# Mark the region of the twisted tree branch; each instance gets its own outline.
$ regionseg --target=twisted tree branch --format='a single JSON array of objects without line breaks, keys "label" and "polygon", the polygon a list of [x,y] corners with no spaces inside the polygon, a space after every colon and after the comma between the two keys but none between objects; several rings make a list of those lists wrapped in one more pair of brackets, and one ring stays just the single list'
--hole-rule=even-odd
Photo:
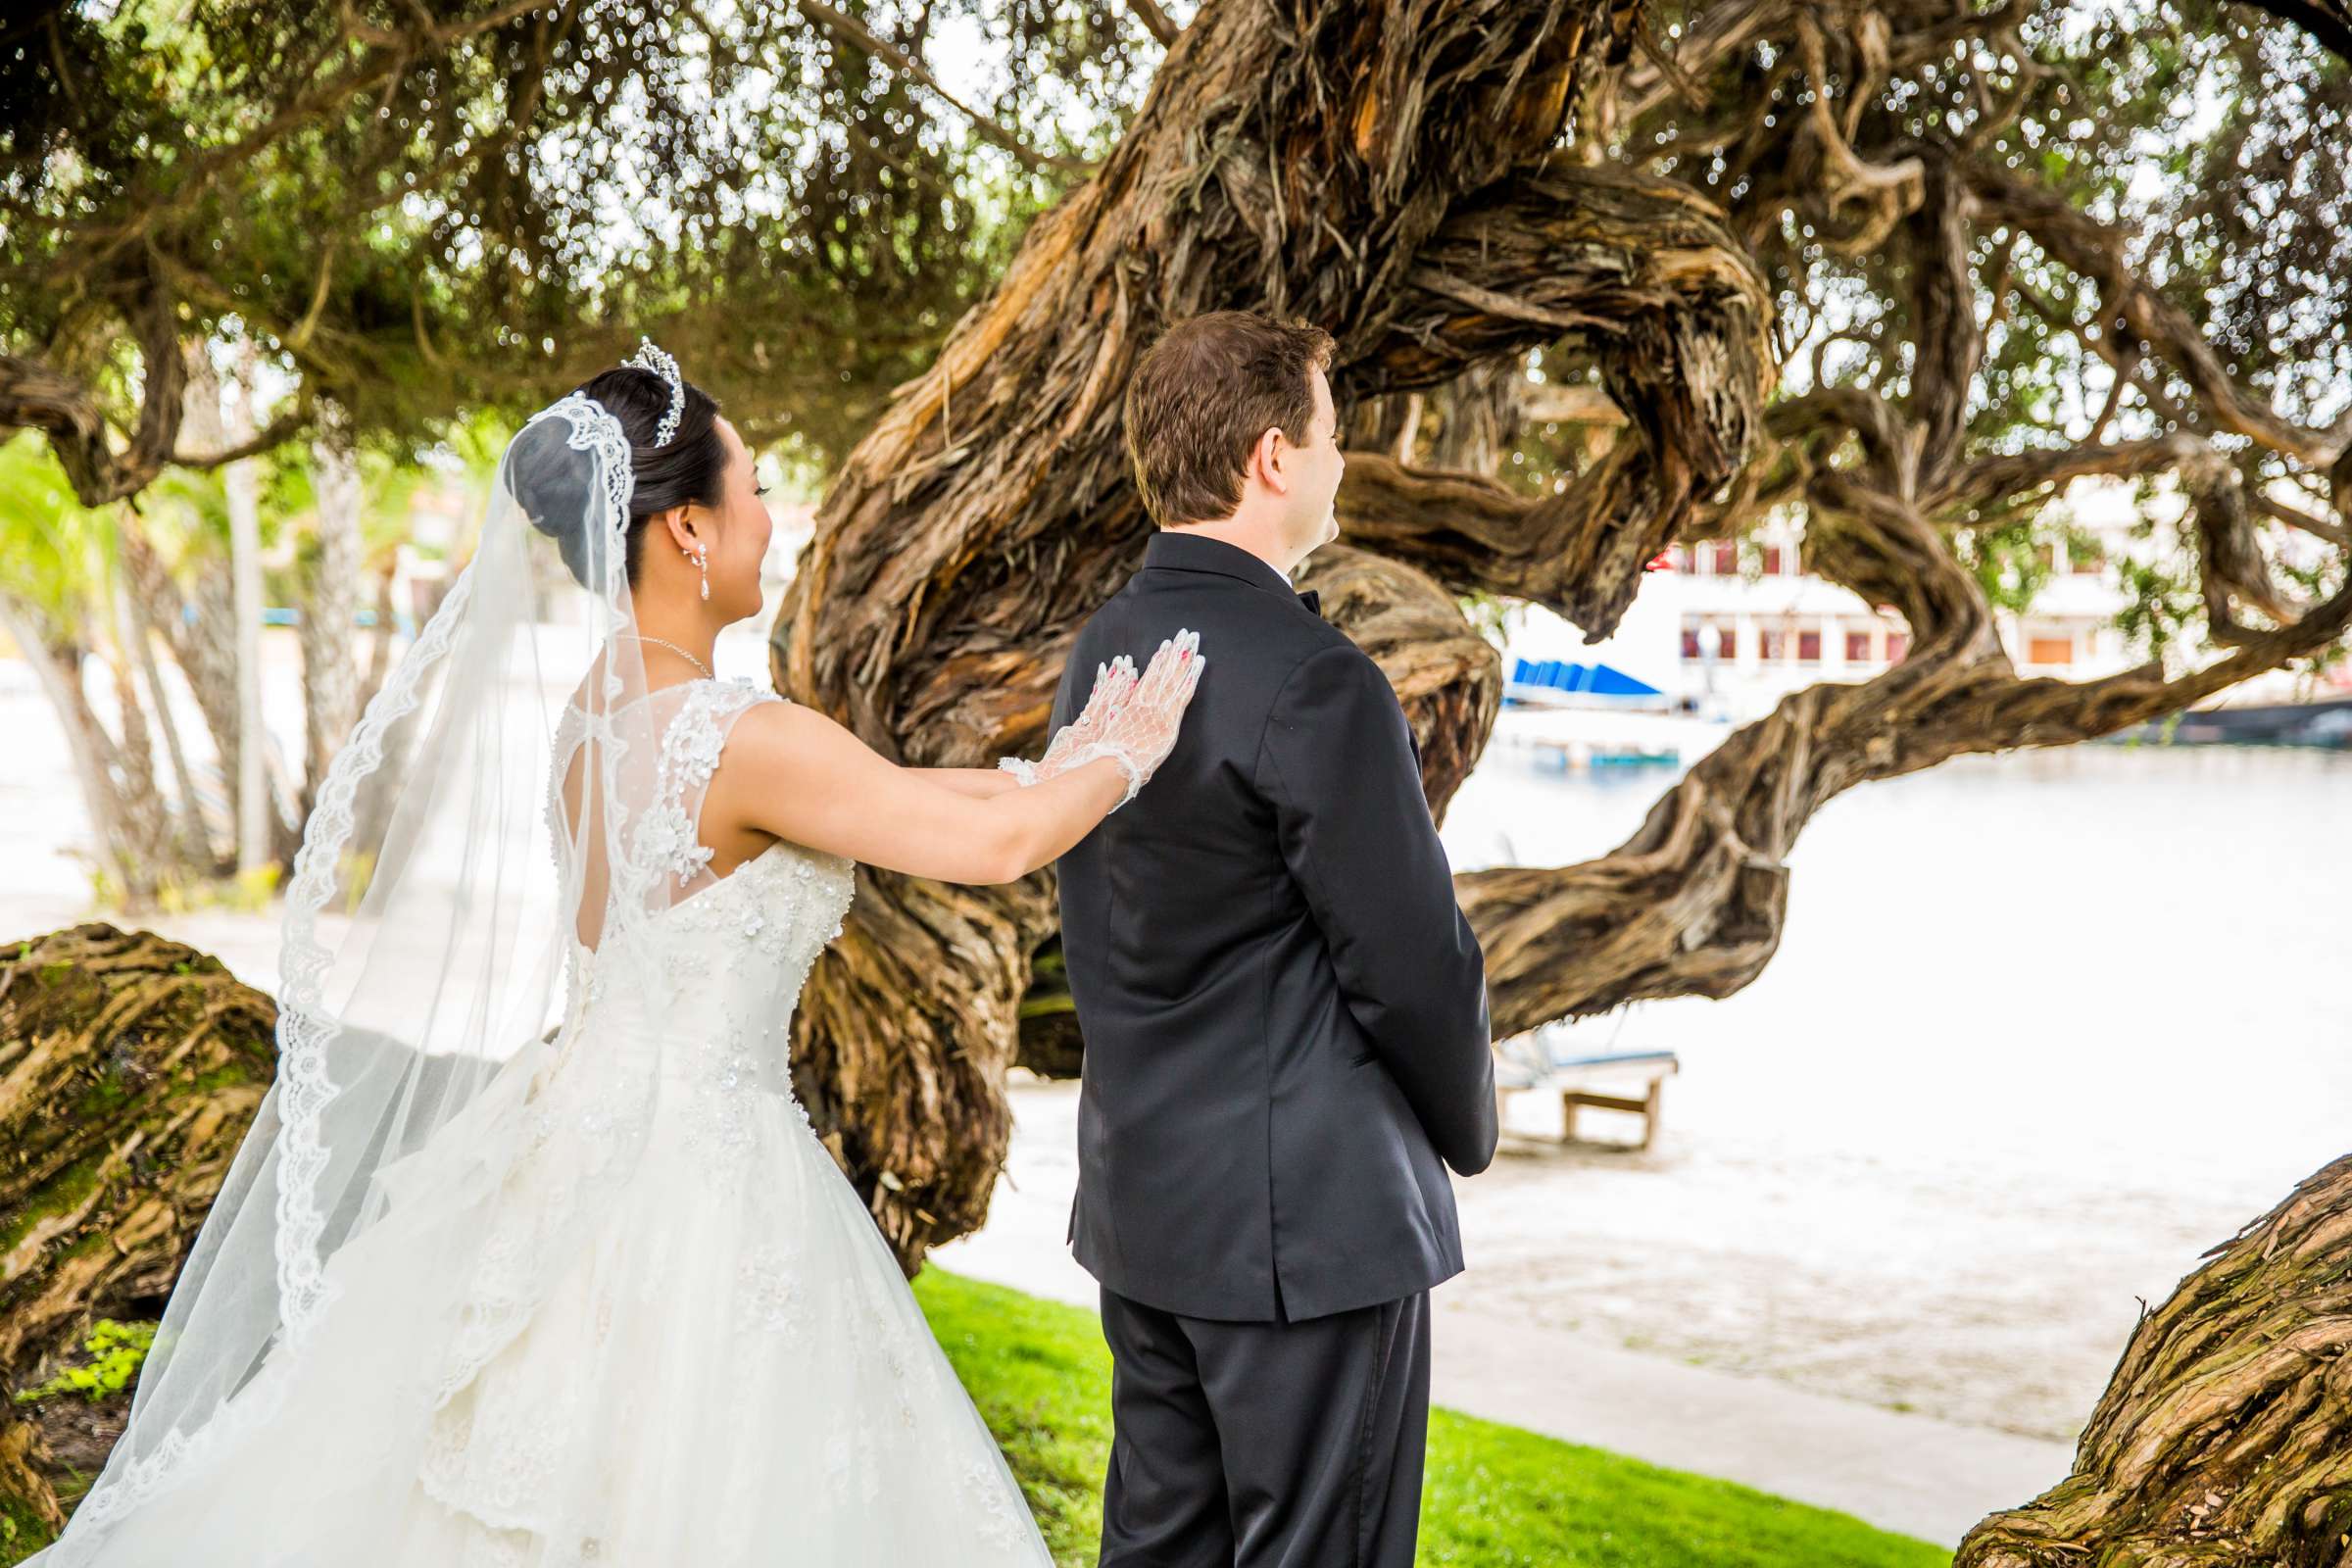
[{"label": "twisted tree branch", "polygon": [[143,384],[138,423],[122,453],[114,450],[109,422],[92,389],[35,360],[0,354],[0,431],[24,426],[42,430],[82,506],[97,507],[136,494],[172,459],[182,416],[186,374],[172,300],[159,287],[149,287],[136,313]]},{"label": "twisted tree branch", "polygon": [[1857,783],[1921,770],[1962,754],[2071,744],[2166,714],[2337,641],[2352,624],[2352,582],[2291,624],[2248,634],[2231,654],[2171,681],[2150,664],[2085,683],[2015,677],[1978,586],[1917,511],[1830,475],[1816,475],[1807,549],[1818,569],[1875,603],[1895,603],[1919,634],[1910,658],[1866,684],[1818,684],[1786,697],[1770,715],[1734,733],[1659,801],[1635,836],[1598,860],[1555,869],[1501,867],[1457,875],[1456,889],[1485,950],[1496,1038],[1563,1017],[1597,1013],[1629,1001],[1686,995],[1726,997],[1752,981],[1775,953],[1786,915],[1787,855],[1803,826],[1827,800]]}]

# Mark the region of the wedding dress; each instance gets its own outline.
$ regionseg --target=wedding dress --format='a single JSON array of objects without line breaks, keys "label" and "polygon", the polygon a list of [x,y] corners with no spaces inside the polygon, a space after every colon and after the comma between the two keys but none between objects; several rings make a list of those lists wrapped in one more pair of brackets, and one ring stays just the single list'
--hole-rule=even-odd
[{"label": "wedding dress", "polygon": [[[510,449],[479,550],[329,770],[288,891],[278,1069],[168,1306],[122,1439],[42,1568],[734,1568],[739,1565],[1037,1567],[1052,1562],[1006,1464],[930,1333],[888,1247],[792,1093],[787,1049],[797,1000],[853,900],[853,862],[781,840],[715,877],[695,824],[732,728],[755,705],[784,700],[742,680],[649,687],[633,646],[618,547],[630,451],[612,416],[577,394],[536,417]],[[589,612],[523,554],[534,529],[559,536]],[[361,786],[393,754],[409,760],[387,802],[371,808]],[[330,946],[317,922],[348,909],[350,929]],[[604,807],[566,810],[565,779]],[[548,525],[568,507],[581,534]]]},{"label": "wedding dress", "polygon": [[[618,957],[574,943],[566,1046],[520,1052],[437,1138],[379,1171],[389,1214],[329,1263],[339,1293],[271,1422],[116,1531],[106,1563],[553,1568],[577,1564],[1038,1564],[1050,1562],[1007,1466],[932,1337],[886,1245],[791,1093],[784,1067],[793,1005],[819,951],[837,933],[852,897],[852,861],[779,841],[717,879],[688,828],[736,717],[773,695],[742,682],[693,682],[648,699],[675,710],[662,729],[662,755],[676,791],[647,822],[686,889],[663,917],[617,940],[659,950],[626,973],[669,976],[658,992],[612,982]],[[547,1239],[564,1230],[613,1125],[633,1117],[647,1077],[660,1082],[631,1177],[564,1268],[550,1269]],[[475,1266],[462,1279],[420,1269],[458,1230],[482,1238]],[[521,1154],[505,1170],[470,1155],[510,1145]],[[409,1396],[416,1378],[430,1381],[429,1409]]]}]

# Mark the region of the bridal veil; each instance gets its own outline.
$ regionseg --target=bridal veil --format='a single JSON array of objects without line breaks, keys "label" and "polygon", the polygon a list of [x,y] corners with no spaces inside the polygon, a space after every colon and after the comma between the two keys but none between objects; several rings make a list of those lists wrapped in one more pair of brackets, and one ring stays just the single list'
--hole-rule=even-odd
[{"label": "bridal veil", "polygon": [[[46,1562],[68,1568],[100,1552],[112,1526],[160,1490],[201,1483],[210,1456],[272,1416],[344,1285],[336,1261],[360,1247],[401,1202],[400,1163],[436,1138],[490,1180],[517,1154],[514,1119],[467,1113],[503,1070],[533,1072],[563,1055],[578,1005],[577,957],[595,947],[607,984],[661,962],[660,944],[629,939],[673,900],[674,824],[662,820],[657,722],[634,627],[625,550],[633,450],[619,421],[577,392],[531,417],[503,453],[474,553],[335,757],[319,791],[285,893],[277,1068],[177,1281],[137,1387],[126,1431]],[[451,1226],[417,1262],[449,1287],[424,1293],[448,1321],[443,1365],[384,1367],[427,1409],[512,1334],[529,1302],[466,1284],[489,1273],[480,1235]],[[623,1088],[576,1186],[531,1237],[531,1273],[546,1278],[587,1238],[604,1196],[626,1183],[661,1085],[649,1062],[634,1102]]]}]

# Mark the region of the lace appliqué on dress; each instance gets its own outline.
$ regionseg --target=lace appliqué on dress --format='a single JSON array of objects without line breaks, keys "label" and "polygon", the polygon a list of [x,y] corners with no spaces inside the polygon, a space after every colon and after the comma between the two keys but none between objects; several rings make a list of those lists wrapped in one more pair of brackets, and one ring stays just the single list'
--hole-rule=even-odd
[{"label": "lace appliqu\u00e9 on dress", "polygon": [[771,1335],[787,1346],[800,1343],[810,1321],[810,1293],[797,1255],[771,1244],[746,1257],[739,1270],[735,1330],[744,1336]]},{"label": "lace appliqu\u00e9 on dress", "polygon": [[961,1474],[962,1491],[978,1509],[982,1537],[989,1545],[1011,1548],[1036,1527],[1017,1492],[1008,1483],[999,1466],[984,1458],[974,1458]]},{"label": "lace appliqu\u00e9 on dress", "polygon": [[685,800],[690,789],[699,808],[701,793],[717,767],[727,733],[719,721],[758,701],[783,700],[744,679],[697,681],[664,731],[658,762],[654,805],[639,824],[632,846],[641,862],[673,872],[681,889],[706,872],[714,851],[699,842],[697,828]]}]

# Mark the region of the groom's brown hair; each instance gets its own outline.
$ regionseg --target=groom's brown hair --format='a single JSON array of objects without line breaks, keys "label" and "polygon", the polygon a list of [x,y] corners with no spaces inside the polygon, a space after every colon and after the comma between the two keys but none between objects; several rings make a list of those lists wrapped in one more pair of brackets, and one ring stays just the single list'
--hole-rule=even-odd
[{"label": "groom's brown hair", "polygon": [[1141,358],[1123,401],[1125,438],[1138,490],[1147,512],[1160,527],[1230,516],[1242,499],[1250,451],[1266,429],[1278,426],[1293,443],[1303,443],[1313,415],[1312,370],[1329,368],[1334,340],[1319,327],[1282,323],[1256,312],[1219,310],[1177,323]]}]

